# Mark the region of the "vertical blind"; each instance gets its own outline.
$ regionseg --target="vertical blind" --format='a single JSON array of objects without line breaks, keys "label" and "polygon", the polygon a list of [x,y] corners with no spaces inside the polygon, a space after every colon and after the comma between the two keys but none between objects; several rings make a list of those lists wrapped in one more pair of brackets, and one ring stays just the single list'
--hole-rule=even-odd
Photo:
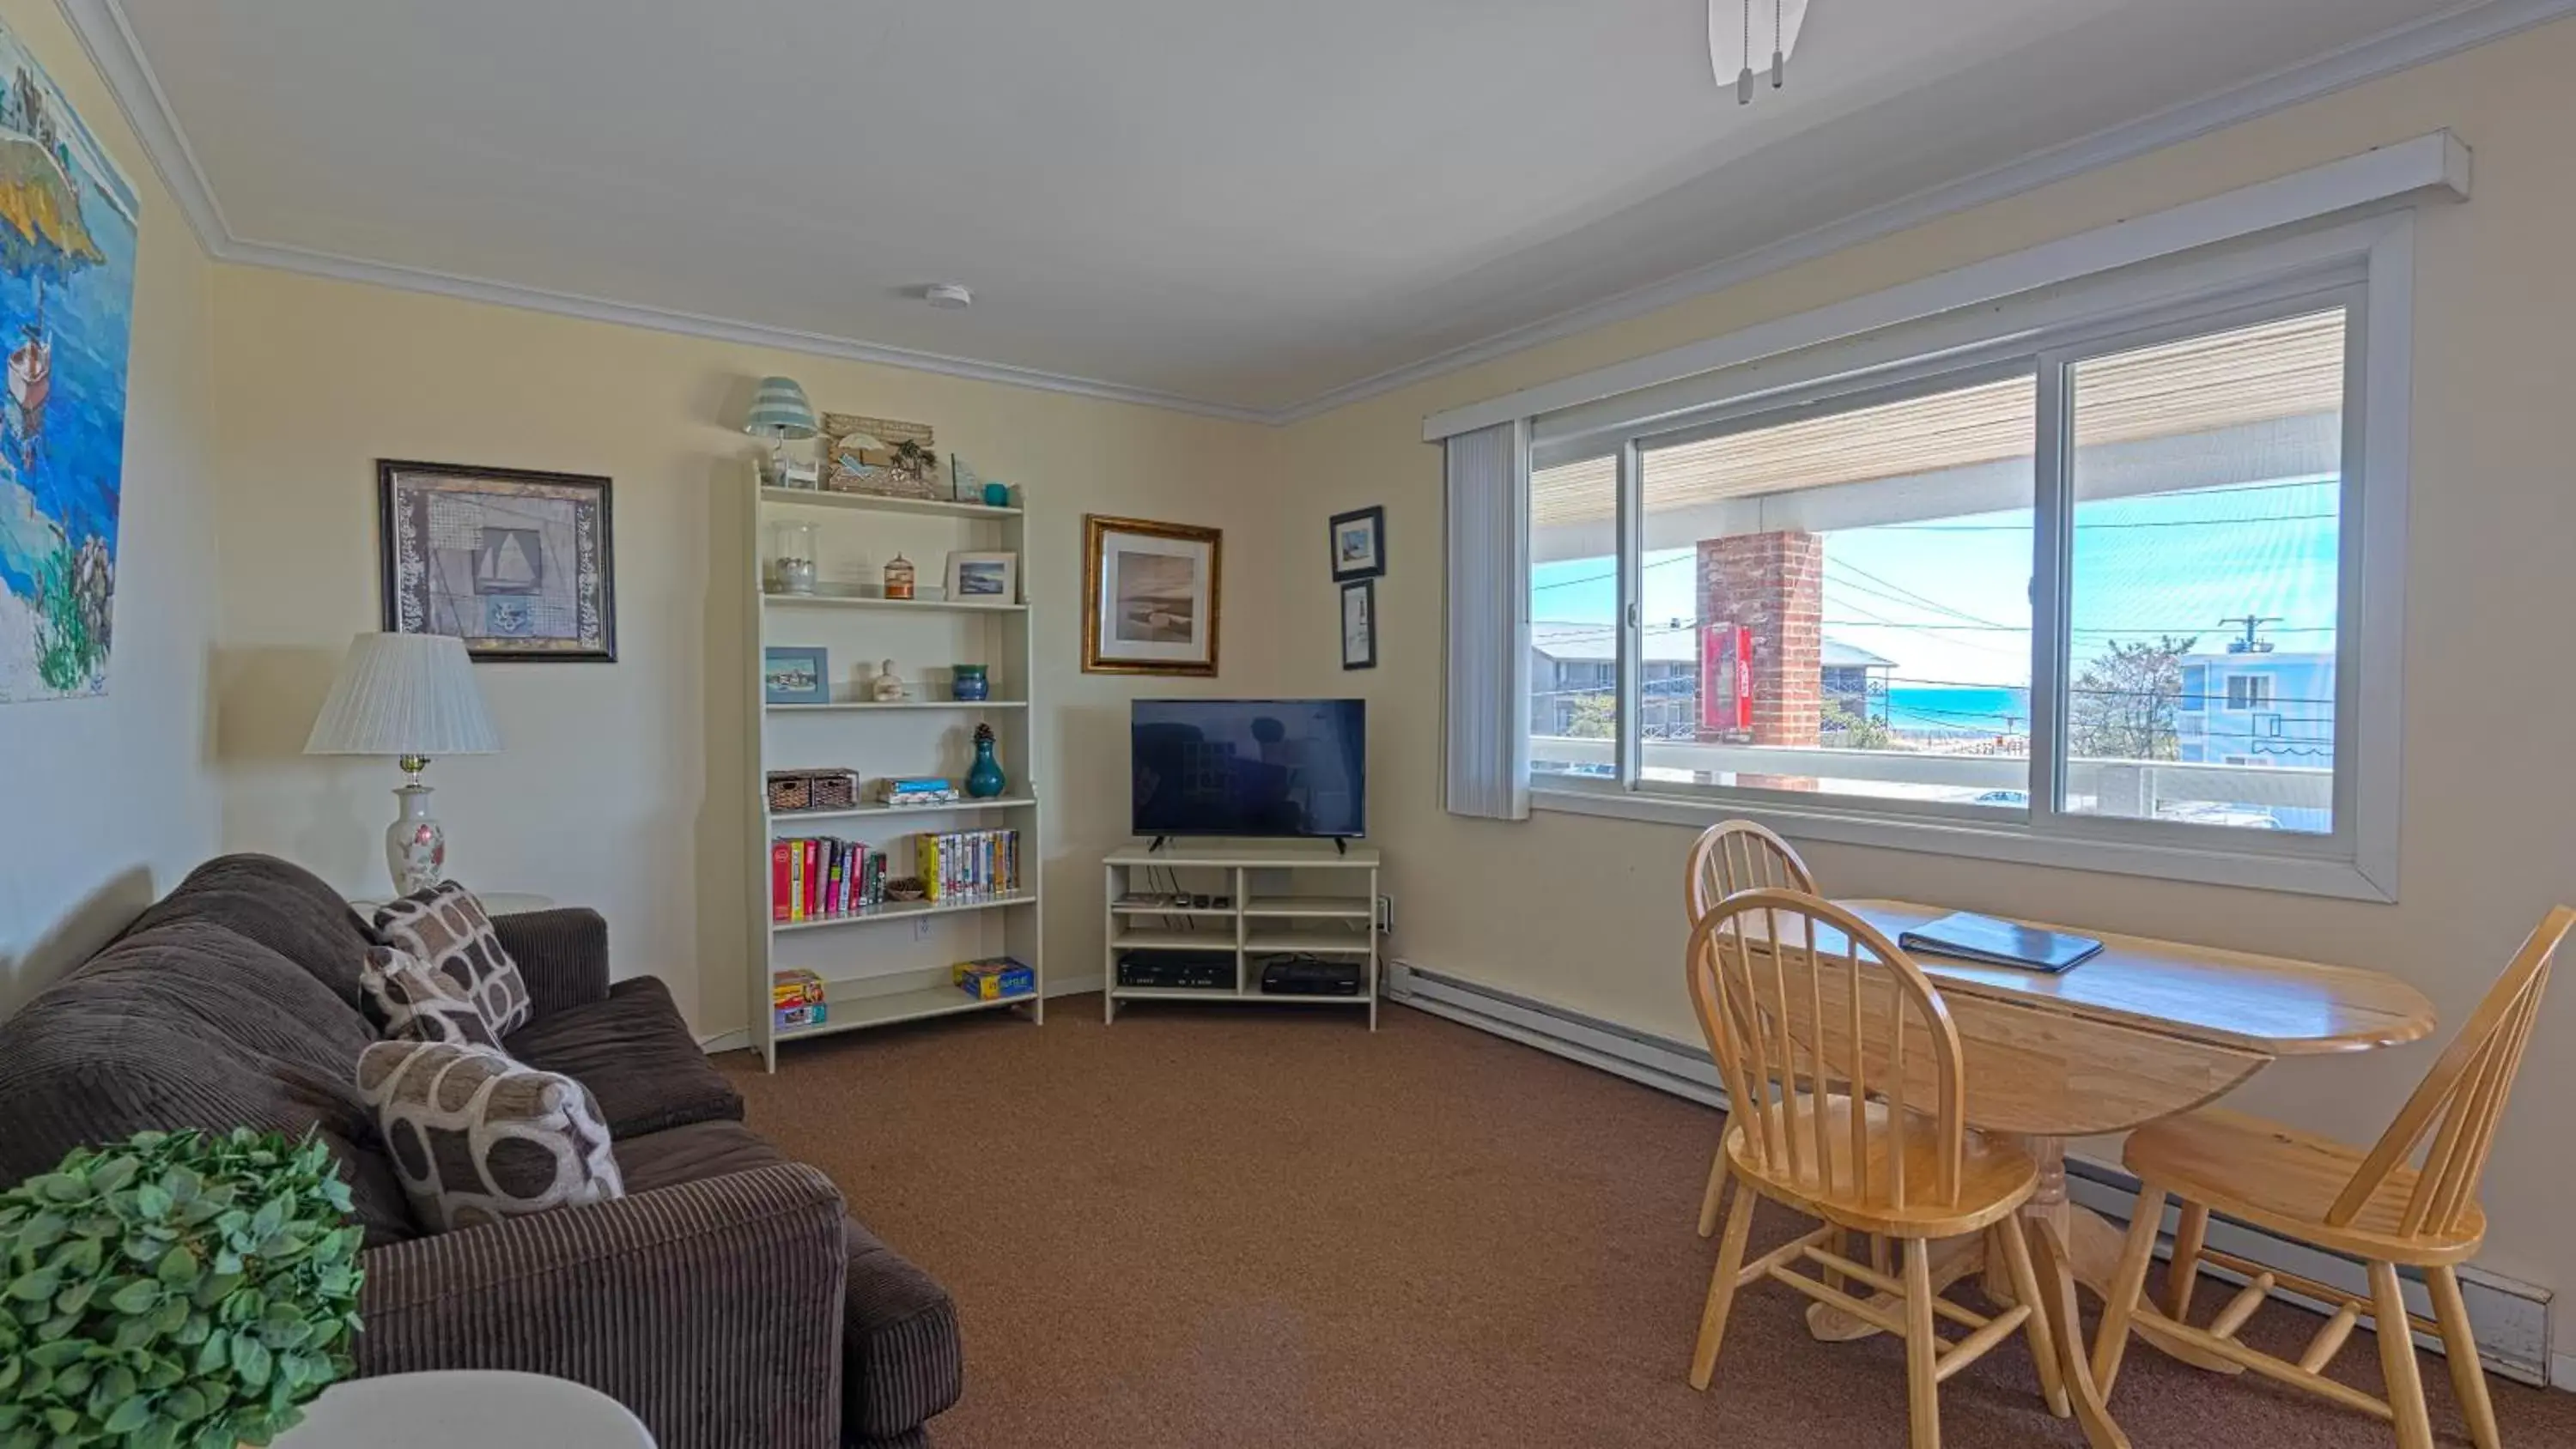
[{"label": "vertical blind", "polygon": [[1528,433],[1526,422],[1508,422],[1452,436],[1444,440],[1447,585],[1444,808],[1455,815],[1511,820],[1527,819],[1527,701]]}]

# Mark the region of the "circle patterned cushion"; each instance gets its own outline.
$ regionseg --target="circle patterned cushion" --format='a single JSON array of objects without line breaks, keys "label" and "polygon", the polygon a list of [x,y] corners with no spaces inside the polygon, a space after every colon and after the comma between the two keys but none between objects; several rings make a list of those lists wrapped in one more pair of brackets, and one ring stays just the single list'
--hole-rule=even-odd
[{"label": "circle patterned cushion", "polygon": [[572,1077],[524,1066],[496,1049],[464,1044],[404,1040],[373,1043],[359,1057],[357,1087],[376,1118],[417,1219],[434,1231],[450,1231],[563,1207],[620,1198],[625,1194],[602,1114],[588,1090]]}]

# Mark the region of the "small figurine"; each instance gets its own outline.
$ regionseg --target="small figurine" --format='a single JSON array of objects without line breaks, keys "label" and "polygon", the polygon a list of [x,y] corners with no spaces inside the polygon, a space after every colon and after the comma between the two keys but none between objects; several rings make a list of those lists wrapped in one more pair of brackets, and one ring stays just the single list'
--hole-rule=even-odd
[{"label": "small figurine", "polygon": [[895,672],[895,661],[890,658],[882,661],[881,671],[869,684],[870,697],[876,702],[900,702],[905,696],[905,685]]}]

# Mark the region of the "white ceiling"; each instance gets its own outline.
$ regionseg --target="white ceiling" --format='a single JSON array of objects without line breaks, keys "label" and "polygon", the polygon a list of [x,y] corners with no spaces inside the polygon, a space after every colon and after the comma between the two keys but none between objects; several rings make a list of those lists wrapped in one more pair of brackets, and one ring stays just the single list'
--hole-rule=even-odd
[{"label": "white ceiling", "polygon": [[[1262,5],[1156,0],[1011,5],[994,0],[661,0],[63,0],[97,53],[129,42],[142,67],[101,62],[144,134],[183,195],[201,179],[218,253],[348,271],[332,257],[581,298],[1050,374],[1252,414],[1280,416],[1471,349],[2098,133],[2233,90],[2228,115],[2368,69],[2362,42],[2446,11],[2438,0],[1815,0],[1787,87],[1743,108],[1708,74],[1704,0],[1318,0]],[[928,309],[919,288],[948,279],[975,287],[970,312]],[[2493,0],[2516,24],[2576,5]]]}]

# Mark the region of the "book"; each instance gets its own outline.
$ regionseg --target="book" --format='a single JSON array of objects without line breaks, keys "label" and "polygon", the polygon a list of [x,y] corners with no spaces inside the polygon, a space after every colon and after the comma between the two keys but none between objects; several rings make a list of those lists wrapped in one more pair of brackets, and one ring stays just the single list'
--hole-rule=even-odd
[{"label": "book", "polygon": [[771,881],[773,921],[785,921],[790,919],[788,907],[790,896],[790,863],[791,842],[773,840],[771,851]]},{"label": "book", "polygon": [[2056,932],[1966,912],[1956,912],[1900,934],[1897,942],[1903,949],[1991,964],[2029,968],[2055,974],[2069,969],[2103,950],[2103,943],[2096,939]]}]

